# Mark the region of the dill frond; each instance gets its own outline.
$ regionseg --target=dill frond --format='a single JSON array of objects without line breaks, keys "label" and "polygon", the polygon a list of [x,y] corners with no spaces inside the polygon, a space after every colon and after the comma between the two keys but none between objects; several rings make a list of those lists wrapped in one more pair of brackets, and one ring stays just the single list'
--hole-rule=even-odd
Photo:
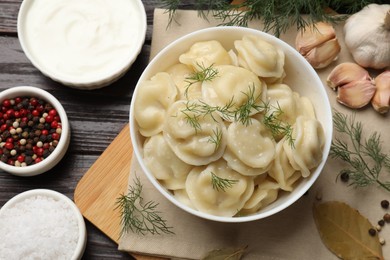
[{"label": "dill frond", "polygon": [[116,209],[120,209],[121,221],[122,228],[120,233],[121,237],[124,233],[131,231],[140,234],[144,235],[148,233],[153,234],[159,234],[163,233],[170,234],[174,234],[171,227],[167,225],[166,221],[159,215],[162,213],[157,210],[158,203],[151,201],[144,203],[141,195],[142,191],[142,185],[138,177],[136,175],[134,183],[134,186],[130,186],[129,189],[128,194],[121,194],[119,198],[117,198],[116,205]]},{"label": "dill frond", "polygon": [[[199,16],[207,20],[207,16],[210,12],[213,17],[223,25],[231,26],[232,25],[247,27],[250,21],[258,18],[264,25],[264,31],[272,33],[278,37],[283,33],[287,31],[290,27],[295,26],[297,30],[303,29],[319,21],[331,23],[337,23],[345,20],[349,16],[345,15],[335,15],[334,12],[329,12],[329,8],[339,13],[343,13],[350,14],[358,11],[368,4],[383,1],[367,0],[361,0],[357,1],[353,0],[287,0],[283,1],[273,0],[247,0],[235,5],[230,4],[231,1],[221,0],[195,0],[193,6],[198,12]],[[169,15],[169,25],[174,19],[176,10],[184,6],[183,1],[175,0],[160,0],[164,8],[168,9]]]},{"label": "dill frond", "polygon": [[214,189],[217,191],[221,191],[226,192],[224,191],[228,188],[231,188],[233,185],[234,184],[238,182],[238,180],[234,180],[218,177],[215,173],[211,172],[211,181],[213,189]]},{"label": "dill frond", "polygon": [[333,117],[333,121],[335,129],[340,135],[348,137],[346,141],[341,139],[341,137],[335,137],[331,144],[330,155],[331,157],[341,159],[349,165],[349,169],[343,170],[341,171],[347,171],[352,185],[356,187],[364,187],[372,184],[376,184],[388,191],[390,191],[390,182],[388,176],[386,181],[382,174],[385,169],[389,175],[390,171],[390,166],[389,168],[390,157],[382,151],[380,135],[376,132],[372,133],[367,139],[363,138],[363,126],[361,122],[355,120],[355,114],[348,116],[336,111],[335,110]]},{"label": "dill frond", "polygon": [[280,116],[284,113],[277,102],[277,106],[270,106],[268,102],[264,104],[265,110],[265,114],[262,121],[265,126],[269,129],[274,137],[282,136],[286,136],[285,137],[291,147],[294,147],[294,141],[295,141],[292,135],[293,129],[291,125],[287,123],[280,120]]},{"label": "dill frond", "polygon": [[218,75],[218,71],[214,66],[213,68],[213,64],[208,67],[205,67],[204,64],[197,64],[199,71],[197,71],[185,78],[185,82],[189,83],[188,84],[185,89],[184,93],[185,97],[188,97],[188,92],[190,87],[194,84],[199,82],[210,81],[214,79]]},{"label": "dill frond", "polygon": [[222,139],[222,131],[218,128],[215,129],[217,130],[213,130],[213,134],[208,140],[208,142],[212,143],[216,146],[215,147],[214,151],[217,151],[221,143]]}]

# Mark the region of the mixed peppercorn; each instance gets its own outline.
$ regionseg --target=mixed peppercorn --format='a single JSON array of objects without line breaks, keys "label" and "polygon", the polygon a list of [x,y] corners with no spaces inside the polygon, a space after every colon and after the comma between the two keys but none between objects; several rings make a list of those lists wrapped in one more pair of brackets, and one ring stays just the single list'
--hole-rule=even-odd
[{"label": "mixed peppercorn", "polygon": [[62,130],[61,120],[55,108],[49,103],[42,99],[34,97],[15,97],[17,98],[3,100],[1,104],[0,119],[0,160],[4,163],[15,166],[20,167],[26,166],[38,163],[48,157],[55,149],[61,136]]}]

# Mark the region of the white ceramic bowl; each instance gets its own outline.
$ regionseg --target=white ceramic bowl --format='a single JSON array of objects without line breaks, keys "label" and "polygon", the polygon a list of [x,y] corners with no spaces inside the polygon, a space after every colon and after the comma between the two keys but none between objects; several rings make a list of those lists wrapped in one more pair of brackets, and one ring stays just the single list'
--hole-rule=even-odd
[{"label": "white ceramic bowl", "polygon": [[145,38],[147,27],[147,20],[145,10],[141,0],[117,0],[114,6],[109,0],[98,1],[88,0],[81,3],[76,0],[24,0],[21,5],[18,16],[17,27],[19,41],[24,52],[33,65],[46,76],[65,85],[75,88],[87,90],[100,88],[108,85],[122,77],[134,62],[141,51]]},{"label": "white ceramic bowl", "polygon": [[[71,199],[64,195],[56,191],[47,189],[35,189],[26,191],[19,194],[10,199],[8,202],[6,202],[0,210],[0,219],[3,213],[12,208],[17,204],[26,200],[40,196],[53,199],[56,201],[61,201],[65,203],[70,208],[73,213],[78,225],[78,239],[76,247],[73,252],[71,260],[77,260],[82,258],[86,246],[87,238],[87,234],[85,222],[83,217],[78,208]],[[67,221],[67,219],[63,219],[63,221]]]},{"label": "white ceramic bowl", "polygon": [[71,133],[70,126],[67,115],[63,107],[59,101],[52,95],[48,92],[42,89],[36,87],[26,86],[20,86],[16,87],[13,87],[6,90],[0,92],[0,104],[6,99],[10,99],[18,97],[34,97],[42,99],[49,103],[56,109],[59,116],[61,120],[62,128],[62,132],[58,144],[52,153],[48,157],[41,161],[41,162],[23,167],[17,167],[0,161],[0,169],[15,175],[24,177],[25,176],[34,176],[46,172],[52,168],[62,159],[66,152],[68,148],[70,141],[70,137]]},{"label": "white ceramic bowl", "polygon": [[[328,97],[322,83],[314,69],[310,65],[293,47],[273,36],[254,29],[239,27],[216,27],[201,30],[191,33],[173,42],[163,49],[149,64],[141,76],[134,92],[130,112],[130,131],[135,155],[147,177],[160,193],[177,206],[194,215],[207,219],[223,222],[245,222],[260,219],[274,214],[288,207],[300,198],[312,185],[320,174],[326,161],[330,148],[332,136],[332,113]],[[276,201],[252,215],[240,217],[223,217],[207,214],[193,209],[181,203],[166,189],[158,182],[143,162],[142,138],[139,132],[134,116],[134,100],[137,99],[137,91],[141,82],[150,79],[153,75],[166,69],[170,66],[178,62],[179,55],[187,51],[191,45],[197,42],[209,40],[218,40],[228,50],[232,49],[234,40],[240,40],[245,35],[255,35],[282,49],[285,54],[285,67],[286,77],[283,81],[302,96],[308,97],[314,105],[317,118],[322,124],[325,134],[325,144],[323,148],[323,157],[319,166],[314,169],[309,177],[301,180],[291,193],[284,192]]]}]

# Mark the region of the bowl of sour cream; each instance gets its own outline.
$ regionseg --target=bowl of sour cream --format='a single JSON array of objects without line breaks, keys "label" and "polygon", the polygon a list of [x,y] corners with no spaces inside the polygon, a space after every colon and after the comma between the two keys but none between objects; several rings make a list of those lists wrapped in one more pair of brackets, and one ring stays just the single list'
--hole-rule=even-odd
[{"label": "bowl of sour cream", "polygon": [[83,89],[94,89],[106,86],[120,78],[130,67],[136,59],[142,48],[145,38],[147,24],[145,10],[141,0],[118,0],[114,1],[106,0],[26,0],[22,2],[18,16],[18,22],[17,26],[19,41],[24,52],[33,65],[45,75],[56,81],[71,87]]}]

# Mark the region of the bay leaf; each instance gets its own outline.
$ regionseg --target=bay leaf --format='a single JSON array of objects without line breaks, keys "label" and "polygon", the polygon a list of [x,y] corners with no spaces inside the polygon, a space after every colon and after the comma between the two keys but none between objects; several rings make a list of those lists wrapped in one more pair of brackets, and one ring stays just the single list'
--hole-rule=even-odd
[{"label": "bay leaf", "polygon": [[214,250],[210,252],[204,257],[203,256],[202,260],[240,260],[245,251],[247,247],[246,245],[245,247],[237,248],[232,248],[220,249]]},{"label": "bay leaf", "polygon": [[313,212],[314,219],[321,238],[323,242],[328,248],[332,252],[342,259],[384,259],[382,252],[382,248],[379,242],[378,235],[372,236],[368,233],[368,230],[373,227],[370,222],[355,209],[344,203],[335,201],[331,201],[314,205]]}]

